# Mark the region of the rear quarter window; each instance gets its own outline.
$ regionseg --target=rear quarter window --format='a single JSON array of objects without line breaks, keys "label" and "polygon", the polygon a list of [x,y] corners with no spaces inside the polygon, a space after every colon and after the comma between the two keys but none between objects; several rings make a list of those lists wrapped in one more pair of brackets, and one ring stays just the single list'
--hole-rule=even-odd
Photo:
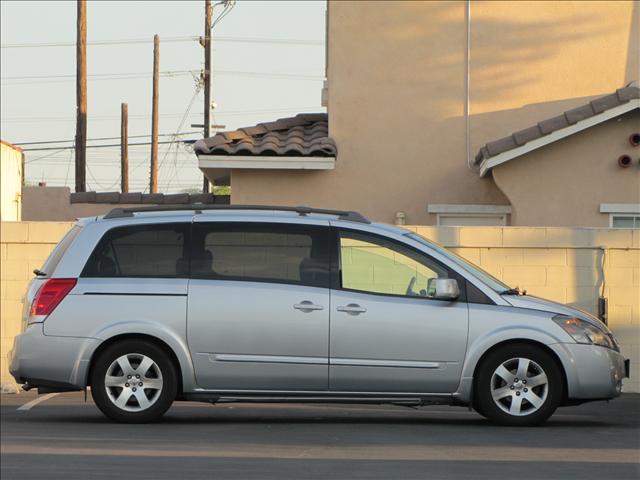
[{"label": "rear quarter window", "polygon": [[82,229],[79,225],[74,225],[56,246],[47,259],[40,270],[48,276],[51,276],[68,249]]},{"label": "rear quarter window", "polygon": [[184,277],[188,276],[189,255],[188,240],[190,224],[163,224],[141,225],[114,228],[106,232],[92,253],[83,270],[81,277],[156,277],[161,278]]}]

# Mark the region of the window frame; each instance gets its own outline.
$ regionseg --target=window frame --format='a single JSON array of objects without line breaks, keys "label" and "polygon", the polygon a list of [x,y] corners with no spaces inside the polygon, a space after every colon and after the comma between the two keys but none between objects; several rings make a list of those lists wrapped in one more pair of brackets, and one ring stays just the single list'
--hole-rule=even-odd
[{"label": "window frame", "polygon": [[[193,223],[191,229],[191,239],[189,265],[189,278],[193,280],[220,281],[243,282],[288,285],[310,288],[319,288],[330,289],[332,274],[333,244],[331,237],[331,227],[327,225],[275,222],[253,221],[240,222],[234,221],[204,221]],[[327,280],[326,285],[322,286],[288,280],[272,279],[267,279],[255,277],[225,276],[214,278],[202,275],[194,275],[192,265],[193,254],[195,250],[198,234],[197,230],[217,227],[222,231],[227,227],[233,227],[237,229],[253,227],[258,227],[273,228],[285,233],[305,233],[312,237],[313,231],[317,231],[317,234],[323,234],[326,243],[325,247],[327,250]],[[280,233],[276,231],[272,233]]]},{"label": "window frame", "polygon": [[79,276],[81,278],[113,279],[124,278],[164,279],[190,279],[190,269],[188,267],[185,274],[167,275],[102,275],[88,274],[86,271],[93,256],[108,238],[119,230],[136,229],[144,230],[145,228],[152,229],[164,230],[174,229],[180,227],[184,228],[183,253],[183,258],[187,258],[187,265],[190,267],[191,244],[191,221],[177,221],[173,222],[146,223],[121,225],[112,227],[104,232],[87,258]]},{"label": "window frame", "polygon": [[[609,214],[609,227],[613,229],[628,230],[633,230],[640,229],[640,213],[615,213],[613,212]],[[634,218],[634,227],[618,227],[614,226],[614,222],[615,218],[621,218],[619,217],[628,218]],[[638,226],[635,224],[638,223]]]},{"label": "window frame", "polygon": [[425,257],[448,272],[451,278],[457,280],[460,292],[460,296],[454,301],[458,302],[467,303],[467,280],[460,273],[424,252],[412,246],[380,234],[360,230],[341,227],[333,227],[333,249],[332,264],[331,289],[362,294],[396,298],[442,302],[446,300],[420,296],[410,296],[392,293],[373,292],[355,289],[345,288],[342,285],[341,235],[342,232],[349,232],[366,237],[380,240],[410,251],[419,256]]}]

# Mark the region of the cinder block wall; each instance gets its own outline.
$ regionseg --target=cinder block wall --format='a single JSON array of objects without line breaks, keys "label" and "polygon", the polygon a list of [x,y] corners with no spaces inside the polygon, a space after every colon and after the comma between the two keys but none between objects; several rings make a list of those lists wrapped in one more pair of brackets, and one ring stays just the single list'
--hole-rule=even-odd
[{"label": "cinder block wall", "polygon": [[[609,301],[609,325],[621,343],[623,352],[631,361],[632,378],[625,381],[624,392],[640,392],[640,230],[623,230],[576,228],[476,227],[433,227],[411,226],[408,228],[453,250],[511,285],[526,289],[528,293],[551,299],[596,313],[598,297],[603,286],[602,268],[604,268],[604,292]],[[1,381],[5,389],[15,391],[15,385],[8,372],[6,356],[12,345],[12,340],[21,327],[22,298],[33,269],[41,266],[52,249],[71,226],[72,222],[3,222],[0,226],[0,280],[2,308],[0,322],[1,332],[0,369]]]},{"label": "cinder block wall", "polygon": [[0,227],[0,299],[1,303],[0,318],[0,380],[3,392],[16,391],[16,387],[12,377],[8,374],[7,353],[12,347],[13,337],[20,332],[21,326],[22,302],[28,282],[33,278],[33,270],[41,267],[46,259],[57,243],[72,226],[74,222],[1,222]]}]

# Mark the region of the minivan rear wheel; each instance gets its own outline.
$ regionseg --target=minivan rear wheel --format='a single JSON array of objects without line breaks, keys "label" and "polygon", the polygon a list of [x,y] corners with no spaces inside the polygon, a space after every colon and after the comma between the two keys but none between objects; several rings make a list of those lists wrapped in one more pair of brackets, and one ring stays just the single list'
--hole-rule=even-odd
[{"label": "minivan rear wheel", "polygon": [[475,387],[477,396],[478,410],[491,421],[502,425],[525,426],[541,424],[552,415],[560,403],[563,395],[563,384],[560,369],[549,353],[537,346],[525,344],[514,344],[501,347],[490,353],[480,365]]},{"label": "minivan rear wheel", "polygon": [[91,392],[96,405],[106,416],[115,421],[126,423],[144,423],[157,420],[168,410],[177,394],[177,375],[173,364],[166,353],[158,346],[150,342],[138,340],[124,340],[108,347],[96,358],[91,375]]}]

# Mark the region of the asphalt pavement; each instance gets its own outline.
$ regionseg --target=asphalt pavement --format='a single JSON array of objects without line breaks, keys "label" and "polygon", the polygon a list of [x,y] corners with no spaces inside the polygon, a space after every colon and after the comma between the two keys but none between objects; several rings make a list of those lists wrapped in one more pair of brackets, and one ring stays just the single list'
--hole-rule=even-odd
[{"label": "asphalt pavement", "polygon": [[627,394],[611,402],[599,402],[561,409],[543,426],[532,428],[513,428],[493,426],[480,416],[463,408],[436,406],[416,409],[392,406],[293,404],[224,404],[176,403],[159,424],[125,425],[111,423],[101,415],[89,397],[86,403],[81,392],[38,397],[32,392],[1,396],[1,480],[20,479],[186,479],[456,479],[595,479],[640,479],[640,394]]}]

